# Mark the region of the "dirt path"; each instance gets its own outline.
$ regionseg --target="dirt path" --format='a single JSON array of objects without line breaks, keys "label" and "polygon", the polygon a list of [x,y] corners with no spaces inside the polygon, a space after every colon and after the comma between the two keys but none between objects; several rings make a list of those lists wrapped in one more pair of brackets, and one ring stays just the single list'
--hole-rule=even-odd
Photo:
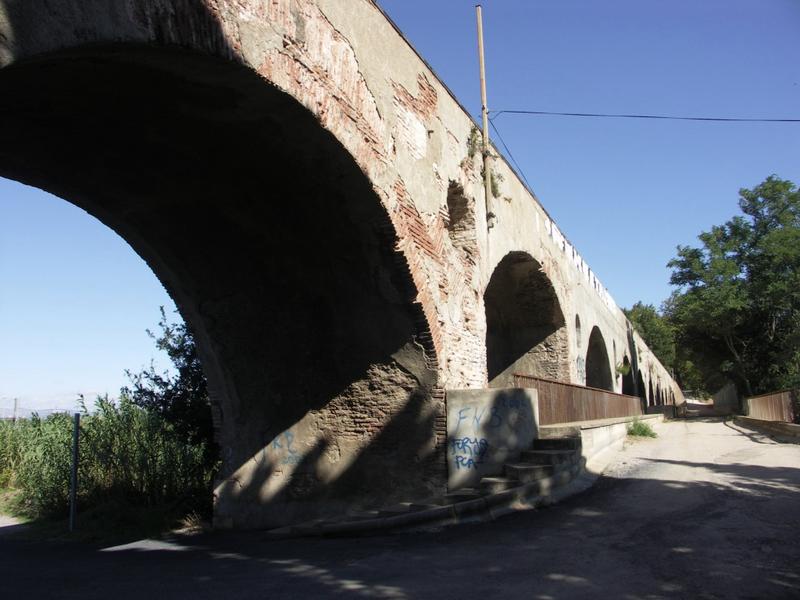
[{"label": "dirt path", "polygon": [[6,515],[0,514],[0,529],[3,528],[13,526],[19,524],[18,520],[12,517]]},{"label": "dirt path", "polygon": [[516,514],[492,523],[465,525],[436,532],[349,539],[266,541],[258,533],[214,535],[155,542],[144,541],[110,549],[99,549],[73,544],[41,545],[0,538],[0,580],[10,597],[99,598],[204,598],[526,598],[545,600],[614,598],[639,599],[674,598],[800,598],[800,445],[778,445],[767,438],[723,423],[698,421],[663,424],[658,439],[634,443],[619,454],[593,489],[552,508]]}]

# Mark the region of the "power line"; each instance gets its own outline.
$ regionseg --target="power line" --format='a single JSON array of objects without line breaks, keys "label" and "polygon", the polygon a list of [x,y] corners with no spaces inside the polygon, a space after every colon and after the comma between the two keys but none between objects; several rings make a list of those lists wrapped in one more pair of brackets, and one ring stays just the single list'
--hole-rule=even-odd
[{"label": "power line", "polygon": [[497,137],[500,142],[505,150],[509,158],[515,166],[517,170],[522,178],[529,192],[533,193],[532,187],[530,185],[521,167],[514,157],[501,135],[499,131],[491,118],[489,122]]},{"label": "power line", "polygon": [[700,121],[706,122],[747,122],[770,123],[800,123],[800,119],[775,119],[753,118],[733,118],[711,117],[696,117],[661,115],[636,114],[581,113],[524,110],[501,110],[497,111],[490,111],[493,119],[503,114],[518,114],[540,116],[568,116],[575,117],[608,118],[644,119],[667,120]]}]

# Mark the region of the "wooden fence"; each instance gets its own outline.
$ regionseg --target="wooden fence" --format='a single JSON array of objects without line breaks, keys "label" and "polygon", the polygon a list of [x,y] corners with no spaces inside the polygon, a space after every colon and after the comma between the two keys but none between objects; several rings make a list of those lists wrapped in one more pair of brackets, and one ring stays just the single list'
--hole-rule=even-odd
[{"label": "wooden fence", "polygon": [[532,388],[538,390],[539,424],[544,425],[642,415],[642,402],[640,398],[573,384],[560,382],[522,374],[514,374],[515,387]]},{"label": "wooden fence", "polygon": [[800,390],[784,390],[786,391],[777,392],[749,398],[747,400],[748,416],[755,419],[770,421],[776,421],[792,423],[795,419],[795,411],[800,411],[800,398]]}]

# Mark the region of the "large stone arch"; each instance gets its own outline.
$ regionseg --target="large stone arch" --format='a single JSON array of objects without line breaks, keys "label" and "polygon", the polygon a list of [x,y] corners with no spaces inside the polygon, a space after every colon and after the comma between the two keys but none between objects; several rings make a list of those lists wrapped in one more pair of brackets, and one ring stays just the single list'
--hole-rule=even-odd
[{"label": "large stone arch", "polygon": [[216,490],[215,515],[221,525],[270,526],[332,513],[361,504],[427,495],[444,487],[443,403],[437,384],[436,349],[406,257],[395,249],[398,237],[383,198],[359,166],[361,159],[294,97],[230,58],[236,54],[217,18],[200,2],[141,2],[61,5],[55,12],[40,2],[0,4],[0,175],[47,190],[85,209],[121,235],[146,261],[174,299],[195,335],[210,385],[223,461]]},{"label": "large stone arch", "polygon": [[551,282],[543,271],[540,263],[525,252],[511,252],[502,259],[493,272],[484,294],[487,330],[486,337],[487,370],[490,387],[512,387],[514,372],[562,381],[569,381],[569,347],[566,323],[558,298]]},{"label": "large stone arch", "polygon": [[605,341],[599,327],[595,326],[591,331],[588,346],[586,358],[586,386],[609,391],[613,391],[613,380],[609,358]]}]

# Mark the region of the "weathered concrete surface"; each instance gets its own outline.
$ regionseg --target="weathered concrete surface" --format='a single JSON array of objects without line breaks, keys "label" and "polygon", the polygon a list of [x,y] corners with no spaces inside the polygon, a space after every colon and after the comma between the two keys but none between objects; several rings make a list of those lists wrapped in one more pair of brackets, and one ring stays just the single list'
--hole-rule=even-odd
[{"label": "weathered concrete surface", "polygon": [[735,599],[786,599],[799,597],[800,523],[800,445],[777,445],[764,436],[745,434],[719,422],[664,423],[660,439],[633,444],[617,457],[604,478],[589,492],[546,510],[518,513],[489,524],[466,525],[437,532],[354,539],[265,541],[256,534],[229,534],[171,542],[140,542],[109,552],[68,545],[52,546],[14,542],[0,537],[0,578],[7,597],[106,598],[111,592],[115,598],[319,598],[324,597],[417,599],[510,598],[567,599],[628,598],[635,600],[668,598]]},{"label": "weathered concrete surface", "polygon": [[780,436],[784,436],[790,438],[800,438],[800,425],[796,424],[774,421],[769,421],[741,416],[736,416],[734,419],[737,424],[749,429],[761,430],[765,433]]},{"label": "weathered concrete surface", "polygon": [[581,454],[585,461],[590,461],[598,454],[607,450],[620,450],[627,438],[627,427],[635,420],[639,420],[648,424],[654,429],[663,425],[663,415],[648,415],[648,416],[604,419],[599,420],[560,424],[548,429],[574,429],[581,436]]},{"label": "weathered concrete surface", "polygon": [[[474,122],[372,1],[334,0],[0,0],[0,175],[42,188],[82,207],[120,234],[153,268],[193,330],[208,379],[224,459],[216,490],[217,522],[223,526],[272,526],[342,509],[430,495],[447,486],[444,390],[487,387],[490,368],[506,378],[515,367],[581,384],[598,372],[602,386],[621,391],[625,383],[615,368],[627,360],[635,373],[635,391],[654,405],[680,399],[680,391],[625,318],[587,264],[504,161],[493,161],[502,180],[500,197],[488,199],[497,224],[488,231],[479,153],[474,151]],[[502,276],[510,261],[518,272]]]},{"label": "weathered concrete surface", "polygon": [[467,390],[449,390],[446,394],[448,442],[448,489],[454,489],[477,485],[482,477],[501,473],[505,463],[518,459],[521,452],[531,448],[538,430],[538,414],[537,389],[505,389]]}]

